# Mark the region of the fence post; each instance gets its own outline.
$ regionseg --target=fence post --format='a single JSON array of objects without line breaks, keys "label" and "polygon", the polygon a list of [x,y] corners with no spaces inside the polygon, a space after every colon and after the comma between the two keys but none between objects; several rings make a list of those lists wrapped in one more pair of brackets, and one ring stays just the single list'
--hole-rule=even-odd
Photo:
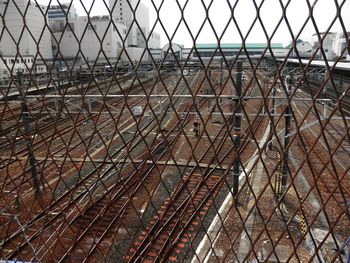
[{"label": "fence post", "polygon": [[242,61],[237,61],[236,78],[236,92],[237,98],[235,101],[236,106],[235,104],[236,111],[234,115],[234,134],[235,136],[234,141],[234,145],[237,153],[233,164],[233,194],[235,197],[238,193],[239,184],[240,166],[240,160],[239,151],[240,143],[241,121],[241,111],[242,107],[241,105],[242,83]]},{"label": "fence post", "polygon": [[30,127],[30,120],[28,108],[26,104],[25,91],[24,85],[23,82],[23,74],[22,72],[18,72],[17,77],[18,75],[18,81],[19,89],[22,99],[22,114],[21,114],[23,122],[24,128],[24,138],[26,142],[28,151],[28,156],[32,178],[32,179],[36,194],[39,194],[40,190],[38,175],[36,167],[36,162],[33,149]]}]

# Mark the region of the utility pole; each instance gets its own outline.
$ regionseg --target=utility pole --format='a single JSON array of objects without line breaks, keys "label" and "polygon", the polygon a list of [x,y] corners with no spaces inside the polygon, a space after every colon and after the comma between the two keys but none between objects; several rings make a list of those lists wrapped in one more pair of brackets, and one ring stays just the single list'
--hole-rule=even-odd
[{"label": "utility pole", "polygon": [[221,58],[220,61],[220,83],[222,86],[223,82],[223,58]]},{"label": "utility pole", "polygon": [[35,189],[35,193],[39,195],[40,189],[40,188],[36,166],[36,162],[33,149],[31,133],[30,128],[30,118],[28,108],[26,104],[25,91],[23,80],[23,75],[22,71],[17,73],[19,89],[22,99],[22,117],[24,128],[24,138],[26,142],[28,151],[28,156],[32,177],[33,185]]},{"label": "utility pole", "polygon": [[[222,92],[223,84],[223,59],[221,56],[220,63],[220,86]],[[222,99],[220,96],[219,102],[222,103]]]},{"label": "utility pole", "polygon": [[240,164],[240,155],[239,155],[241,128],[241,113],[242,107],[241,103],[242,103],[241,97],[242,93],[242,61],[237,61],[236,78],[236,94],[237,98],[235,101],[235,105],[236,111],[234,114],[234,144],[236,151],[236,156],[233,165],[233,195],[237,197],[239,186]]},{"label": "utility pole", "polygon": [[[211,95],[212,93],[211,86],[212,88],[212,76],[211,78],[212,74],[210,73],[212,73],[209,66],[208,67],[208,74],[209,72],[208,77],[209,77],[208,81],[208,84],[207,95]],[[212,101],[211,98],[208,98],[208,111],[211,107],[211,105]]]},{"label": "utility pole", "polygon": [[57,65],[56,70],[57,78],[57,82],[58,84],[57,85],[59,91],[63,85],[63,79],[61,79],[62,75],[61,72],[62,74],[62,60],[60,60],[59,63],[59,65]]},{"label": "utility pole", "polygon": [[108,63],[104,64],[104,79],[105,87],[107,90],[107,73],[106,66],[107,68],[107,64]]},{"label": "utility pole", "polygon": [[284,138],[283,153],[282,174],[282,193],[284,193],[287,187],[287,178],[289,174],[288,162],[289,156],[289,150],[288,150],[290,130],[291,120],[291,115],[292,111],[291,104],[289,100],[291,92],[292,86],[292,79],[288,74],[286,77],[286,86],[287,84],[286,91],[287,105],[285,113],[285,133]]}]

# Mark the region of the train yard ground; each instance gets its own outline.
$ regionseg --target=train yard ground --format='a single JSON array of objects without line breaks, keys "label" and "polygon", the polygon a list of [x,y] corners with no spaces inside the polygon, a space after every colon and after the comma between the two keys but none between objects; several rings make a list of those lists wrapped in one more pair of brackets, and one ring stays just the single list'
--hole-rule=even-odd
[{"label": "train yard ground", "polygon": [[[293,86],[288,97],[284,78],[273,76],[265,71],[244,69],[242,76],[242,95],[237,97],[237,78],[241,73],[234,68],[229,71],[215,68],[208,70],[190,70],[185,74],[178,70],[156,74],[152,71],[130,79],[114,78],[41,90],[36,94],[28,94],[25,99],[17,98],[0,102],[1,129],[0,144],[0,197],[0,259],[42,262],[248,262],[268,261],[275,262],[343,262],[348,251],[342,246],[350,236],[349,211],[350,191],[349,158],[350,149],[349,114],[341,110],[343,101],[337,104],[321,97],[317,101],[307,89]],[[237,159],[240,167],[238,193],[234,192],[234,167]],[[284,142],[287,116],[291,120],[287,146]],[[343,84],[343,94],[349,94],[348,84]],[[242,125],[237,128],[237,115]],[[241,139],[237,146],[237,135]]]}]

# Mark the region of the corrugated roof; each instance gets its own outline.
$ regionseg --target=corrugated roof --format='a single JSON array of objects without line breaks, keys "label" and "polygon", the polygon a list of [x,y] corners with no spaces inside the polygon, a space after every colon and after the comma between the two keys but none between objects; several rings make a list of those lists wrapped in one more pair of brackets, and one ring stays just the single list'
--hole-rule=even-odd
[{"label": "corrugated roof", "polygon": [[[269,46],[268,45],[267,43],[246,43],[245,46],[248,49],[264,49]],[[230,49],[239,49],[242,47],[242,43],[221,43],[220,46],[221,48]],[[216,44],[196,44],[196,48],[199,49],[215,49],[219,46]],[[280,43],[271,43],[271,48],[284,48],[282,44]]]}]

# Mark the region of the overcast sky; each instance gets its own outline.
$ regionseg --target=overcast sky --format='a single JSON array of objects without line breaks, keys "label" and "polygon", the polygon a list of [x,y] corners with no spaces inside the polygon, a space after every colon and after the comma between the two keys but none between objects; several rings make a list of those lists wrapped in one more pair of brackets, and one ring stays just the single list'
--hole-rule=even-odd
[{"label": "overcast sky", "polygon": [[[294,36],[298,35],[306,22],[306,27],[303,29],[299,38],[305,41],[312,41],[312,35],[316,33],[316,30],[312,20],[308,18],[309,14],[308,1],[311,6],[315,5],[313,16],[319,31],[326,31],[330,26],[332,31],[341,32],[342,28],[339,19],[332,23],[337,13],[336,2],[341,8],[341,14],[346,30],[350,32],[350,0],[281,0],[284,6],[289,2],[286,12],[286,18],[279,24],[280,21],[283,16],[283,9],[279,0],[192,0],[165,0],[160,10],[159,18],[161,22],[157,21],[157,12],[154,7],[151,0],[140,0],[150,9],[150,29],[155,25],[155,31],[161,34],[162,46],[169,42],[165,32],[167,32],[169,38],[173,38],[172,42],[185,45],[187,47],[191,47],[194,43],[192,37],[196,39],[196,43],[216,43],[218,38],[221,38],[221,43],[231,43],[242,42],[242,37],[249,43],[256,42],[266,42],[268,38],[272,38],[272,42],[285,44],[292,40],[291,33],[287,26],[287,20]],[[95,0],[94,4],[92,8],[91,15],[97,15],[108,14],[106,6],[102,0]],[[81,16],[86,15],[81,3],[83,3],[88,10],[94,0],[74,0],[74,4]],[[258,19],[254,24],[257,15],[255,4],[258,6],[263,2],[260,12],[260,17],[266,31],[267,37]],[[181,15],[180,6],[182,9],[185,4],[184,15],[187,25],[181,20]],[[154,4],[158,9],[163,0],[153,0]],[[37,0],[43,4],[48,4],[50,0]],[[209,8],[208,14],[209,21],[206,16],[206,8]],[[233,14],[235,21],[232,18],[232,12],[233,6],[235,6]],[[61,4],[70,0],[61,0]],[[50,1],[53,5],[58,1]],[[240,29],[242,36],[239,34],[238,28]],[[276,32],[272,35],[278,25]],[[105,0],[107,4],[109,0]]]}]

